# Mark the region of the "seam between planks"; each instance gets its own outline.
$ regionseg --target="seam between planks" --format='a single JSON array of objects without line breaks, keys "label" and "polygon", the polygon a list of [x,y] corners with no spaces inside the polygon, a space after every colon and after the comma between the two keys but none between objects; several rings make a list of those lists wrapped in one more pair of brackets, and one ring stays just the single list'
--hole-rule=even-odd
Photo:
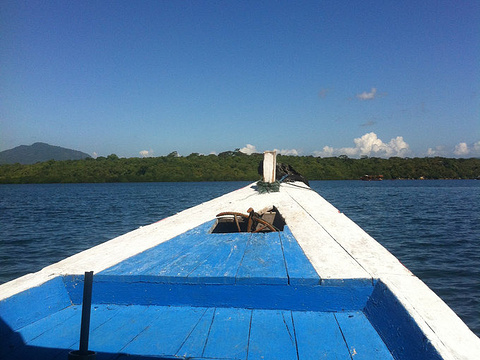
[{"label": "seam between planks", "polygon": [[293,332],[295,344],[297,359],[298,360],[300,360],[298,345],[297,337],[296,332],[295,323],[293,313],[293,311],[290,311],[290,314],[293,328]]},{"label": "seam between planks", "polygon": [[249,350],[251,334],[252,325],[253,315],[253,309],[252,311],[251,309],[250,314],[249,330],[247,343],[246,356],[246,360],[248,360],[249,356]]},{"label": "seam between planks", "polygon": [[282,251],[282,254],[285,268],[286,272],[287,280],[287,285],[291,285],[290,283],[290,279],[287,262],[285,256],[285,252],[283,244],[282,236],[281,235],[279,231],[278,234]]},{"label": "seam between planks", "polygon": [[201,357],[203,358],[204,356],[205,351],[209,338],[213,324],[216,314],[217,308],[215,308],[213,313],[212,318],[207,335],[205,341],[202,351]]},{"label": "seam between planks", "polygon": [[349,355],[351,360],[353,360],[353,357],[350,351],[350,349],[348,343],[341,327],[339,323],[335,313],[333,313],[333,315],[334,317],[341,334],[347,349]]}]

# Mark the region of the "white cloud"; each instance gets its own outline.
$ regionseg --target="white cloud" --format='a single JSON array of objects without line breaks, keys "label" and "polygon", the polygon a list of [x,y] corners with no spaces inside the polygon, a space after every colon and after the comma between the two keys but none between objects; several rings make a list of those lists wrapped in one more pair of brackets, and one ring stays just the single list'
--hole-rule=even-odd
[{"label": "white cloud", "polygon": [[250,155],[257,152],[257,150],[255,146],[250,144],[247,144],[246,146],[240,149],[239,150],[239,151],[248,155]]},{"label": "white cloud", "polygon": [[92,156],[95,160],[98,156],[97,152],[93,152],[92,155]]},{"label": "white cloud", "polygon": [[273,150],[277,152],[277,154],[289,156],[297,156],[301,153],[298,150],[294,149],[283,149],[281,150],[275,149]]},{"label": "white cloud", "polygon": [[473,153],[476,155],[480,155],[480,141],[477,141],[477,142],[473,144]]},{"label": "white cloud", "polygon": [[434,148],[428,148],[426,156],[431,156],[450,157],[454,156],[461,157],[465,157],[469,156],[474,157],[480,156],[480,140],[472,144],[468,144],[464,142],[459,143],[452,149],[445,146],[437,146]]},{"label": "white cloud", "polygon": [[153,157],[154,151],[150,149],[151,150],[143,150],[138,153],[144,158],[147,157]]},{"label": "white cloud", "polygon": [[409,145],[404,140],[402,136],[398,136],[392,139],[387,143],[385,143],[380,139],[377,136],[374,132],[370,132],[359,138],[354,138],[355,147],[334,148],[329,146],[325,146],[322,151],[316,151],[313,153],[315,156],[326,157],[342,155],[346,155],[352,157],[358,157],[363,155],[381,157],[390,157],[394,156],[405,157],[410,153]]},{"label": "white cloud", "polygon": [[329,146],[325,146],[322,150],[323,151],[314,151],[313,154],[314,156],[323,157],[330,157],[334,156],[335,149]]},{"label": "white cloud", "polygon": [[434,148],[428,148],[426,156],[432,157],[437,156],[446,156],[446,151],[447,153],[445,146],[437,146],[433,149]]},{"label": "white cloud", "polygon": [[371,92],[367,93],[367,92],[360,93],[362,94],[357,94],[356,97],[361,100],[371,100],[375,98],[376,96],[377,89],[372,87]]},{"label": "white cloud", "polygon": [[469,154],[470,152],[470,151],[467,144],[464,142],[463,142],[456,145],[454,150],[453,153],[458,156],[464,156]]},{"label": "white cloud", "polygon": [[462,142],[456,145],[453,152],[455,156],[480,156],[480,141],[478,141],[470,145],[464,142]]}]

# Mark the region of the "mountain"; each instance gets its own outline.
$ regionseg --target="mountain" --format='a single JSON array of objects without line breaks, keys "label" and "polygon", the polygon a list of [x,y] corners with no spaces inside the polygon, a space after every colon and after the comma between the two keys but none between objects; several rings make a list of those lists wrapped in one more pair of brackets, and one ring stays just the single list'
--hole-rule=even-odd
[{"label": "mountain", "polygon": [[88,154],[78,151],[51,145],[44,143],[38,142],[29,146],[23,145],[7,150],[0,152],[0,164],[12,164],[16,163],[25,164],[33,164],[38,162],[42,162],[50,160],[78,160],[91,157]]}]

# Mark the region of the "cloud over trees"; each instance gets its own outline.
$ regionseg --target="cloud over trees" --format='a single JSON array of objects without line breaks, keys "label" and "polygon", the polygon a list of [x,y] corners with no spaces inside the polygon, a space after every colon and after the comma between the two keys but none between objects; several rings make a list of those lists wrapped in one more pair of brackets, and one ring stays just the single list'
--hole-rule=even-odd
[{"label": "cloud over trees", "polygon": [[403,157],[407,156],[410,152],[409,145],[404,140],[402,136],[398,136],[392,139],[387,143],[383,142],[373,131],[358,138],[354,138],[355,147],[334,148],[326,145],[321,151],[315,151],[313,155],[321,157],[328,157],[342,155],[346,155],[352,157],[368,156],[385,157],[390,157],[394,156]]}]

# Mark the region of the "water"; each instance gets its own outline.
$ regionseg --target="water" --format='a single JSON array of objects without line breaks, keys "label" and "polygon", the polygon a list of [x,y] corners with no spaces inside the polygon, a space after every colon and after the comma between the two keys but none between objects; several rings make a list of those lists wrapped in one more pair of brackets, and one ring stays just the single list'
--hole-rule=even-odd
[{"label": "water", "polygon": [[[396,256],[407,267],[441,297],[467,324],[476,334],[480,336],[480,212],[477,207],[480,202],[480,181],[457,180],[433,181],[394,181],[372,182],[350,181],[313,181],[310,186],[358,224]],[[141,226],[146,225],[190,207],[246,185],[249,182],[216,182],[212,183],[163,183],[0,185],[0,284],[25,274],[37,271],[50,264]]]}]

